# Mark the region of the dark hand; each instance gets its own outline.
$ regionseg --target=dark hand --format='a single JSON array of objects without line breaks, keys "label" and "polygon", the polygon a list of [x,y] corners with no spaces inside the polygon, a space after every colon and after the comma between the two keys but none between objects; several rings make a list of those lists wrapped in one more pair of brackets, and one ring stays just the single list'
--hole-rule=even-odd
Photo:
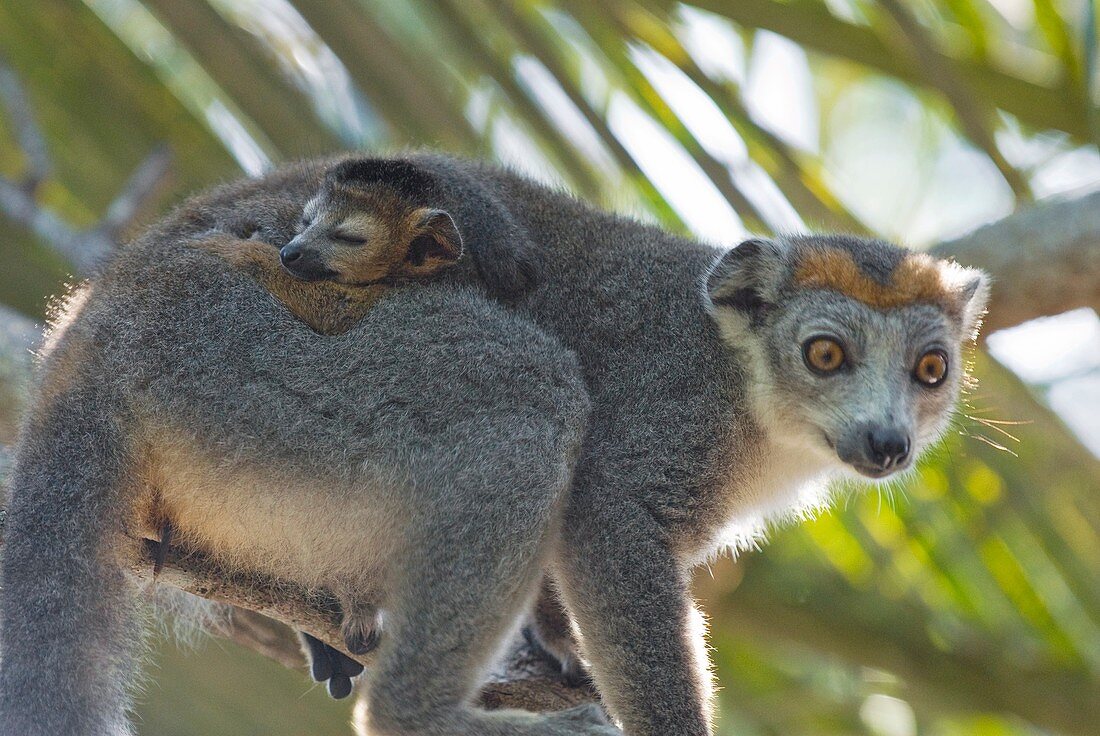
[{"label": "dark hand", "polygon": [[352,691],[351,679],[362,673],[365,667],[361,664],[309,634],[300,634],[307,648],[311,676],[315,682],[327,682],[327,689],[331,697],[338,699],[346,698]]}]

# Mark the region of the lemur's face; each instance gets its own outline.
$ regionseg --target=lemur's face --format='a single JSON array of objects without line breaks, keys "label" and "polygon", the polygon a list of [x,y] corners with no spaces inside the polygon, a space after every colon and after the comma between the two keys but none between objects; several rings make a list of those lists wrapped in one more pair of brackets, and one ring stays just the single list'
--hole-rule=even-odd
[{"label": "lemur's face", "polygon": [[442,210],[410,205],[382,187],[355,188],[327,181],[320,193],[304,205],[298,234],[281,250],[282,265],[294,276],[307,280],[327,280],[354,286],[366,286],[395,280],[426,278],[456,262],[462,256],[462,239],[451,217]]},{"label": "lemur's face", "polygon": [[882,478],[909,467],[915,457],[941,436],[956,401],[963,376],[959,334],[941,311],[929,305],[914,305],[882,311],[838,294],[814,290],[797,294],[762,324],[758,333],[769,378],[767,402],[771,411],[784,417],[789,429],[805,436],[805,441],[824,446],[849,468],[868,478]]},{"label": "lemur's face", "polygon": [[751,240],[744,254],[728,253],[709,275],[708,293],[726,339],[748,359],[754,378],[748,392],[757,421],[775,438],[796,443],[863,478],[882,479],[910,467],[916,457],[940,437],[947,426],[965,378],[962,348],[972,337],[985,302],[985,283],[981,273],[901,250],[887,244],[856,240],[808,238],[778,242]]}]

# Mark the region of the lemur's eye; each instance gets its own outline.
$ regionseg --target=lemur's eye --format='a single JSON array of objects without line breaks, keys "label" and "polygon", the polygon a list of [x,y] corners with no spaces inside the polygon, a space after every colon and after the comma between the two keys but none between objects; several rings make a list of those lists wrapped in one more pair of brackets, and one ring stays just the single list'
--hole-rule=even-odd
[{"label": "lemur's eye", "polygon": [[923,355],[917,362],[913,371],[914,379],[925,386],[934,387],[942,384],[947,375],[948,369],[947,357],[943,350],[933,349]]},{"label": "lemur's eye", "polygon": [[845,365],[846,357],[843,347],[835,340],[830,337],[812,337],[804,343],[802,349],[804,361],[811,370],[820,374],[828,374],[836,371]]},{"label": "lemur's eye", "polygon": [[303,216],[300,221],[300,226],[304,229],[309,227],[312,225],[313,221],[309,216]]},{"label": "lemur's eye", "polygon": [[359,245],[364,245],[367,241],[367,239],[350,233],[342,232],[335,232],[332,237],[336,240],[340,241],[345,244],[358,246]]}]

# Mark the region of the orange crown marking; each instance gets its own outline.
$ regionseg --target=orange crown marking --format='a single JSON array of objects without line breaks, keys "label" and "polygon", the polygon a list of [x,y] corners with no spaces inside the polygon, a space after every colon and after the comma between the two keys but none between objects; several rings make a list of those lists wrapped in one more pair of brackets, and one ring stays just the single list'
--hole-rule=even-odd
[{"label": "orange crown marking", "polygon": [[890,309],[916,303],[924,303],[938,306],[949,312],[954,312],[955,300],[942,278],[940,268],[934,258],[922,253],[914,253],[906,256],[892,273],[889,286],[879,283],[861,271],[849,253],[834,247],[821,250],[813,250],[800,256],[794,275],[795,283],[808,288],[819,288],[833,290],[875,308]]}]

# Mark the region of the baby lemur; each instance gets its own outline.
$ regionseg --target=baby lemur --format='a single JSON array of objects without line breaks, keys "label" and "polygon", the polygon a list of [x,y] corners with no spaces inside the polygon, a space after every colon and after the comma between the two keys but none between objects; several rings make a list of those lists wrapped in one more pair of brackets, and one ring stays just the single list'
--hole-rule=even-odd
[{"label": "baby lemur", "polygon": [[[433,279],[463,256],[463,239],[452,217],[445,210],[424,204],[432,199],[435,186],[432,177],[414,168],[395,164],[382,167],[368,166],[353,161],[334,164],[326,170],[317,193],[305,203],[295,237],[278,250],[262,240],[263,232],[254,224],[248,243],[215,238],[200,244],[258,280],[296,316],[318,332],[331,335],[345,333],[370,309],[382,291],[365,287],[399,284]],[[476,257],[481,267],[490,270],[509,264],[508,284],[503,286],[500,278],[487,284],[511,296],[528,284],[522,251],[496,256],[492,263],[480,248]],[[518,238],[508,248],[515,250]]]},{"label": "baby lemur", "polygon": [[[962,348],[974,335],[987,295],[982,274],[878,241],[832,235],[753,239],[726,251],[613,215],[498,168],[422,153],[398,159],[351,159],[346,165],[378,175],[397,170],[395,188],[423,173],[432,183],[434,200],[460,224],[469,258],[440,271],[440,285],[388,289],[346,334],[323,337],[290,319],[262,288],[188,239],[238,212],[248,212],[264,239],[283,246],[298,234],[297,215],[320,185],[316,168],[291,168],[201,199],[127,250],[72,303],[50,340],[37,399],[17,452],[3,565],[0,733],[125,734],[129,594],[116,554],[129,536],[147,534],[149,508],[166,509],[183,540],[239,567],[356,594],[376,586],[387,623],[365,691],[370,732],[378,736],[615,734],[591,714],[483,713],[468,701],[495,648],[526,612],[541,581],[560,595],[583,657],[608,708],[629,736],[709,736],[711,683],[688,589],[690,570],[729,542],[728,530],[787,517],[800,507],[825,501],[824,481],[840,475],[879,479],[904,471],[945,430],[965,376]],[[487,274],[515,274],[512,257],[528,265],[526,286],[490,304]]]}]

